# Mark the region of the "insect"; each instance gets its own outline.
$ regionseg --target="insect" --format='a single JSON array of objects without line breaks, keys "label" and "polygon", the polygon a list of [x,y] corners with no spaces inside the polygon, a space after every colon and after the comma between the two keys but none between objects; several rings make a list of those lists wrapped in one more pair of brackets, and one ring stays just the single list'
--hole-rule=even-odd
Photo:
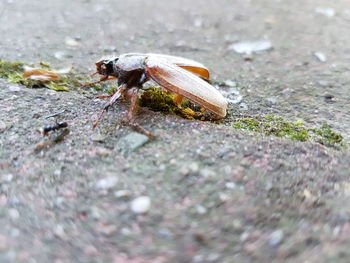
[{"label": "insect", "polygon": [[40,128],[39,127],[39,132],[44,136],[48,136],[49,132],[52,131],[53,131],[68,127],[68,123],[66,122],[57,122],[53,125],[50,125],[44,126]]},{"label": "insect", "polygon": [[184,97],[209,111],[219,118],[226,117],[227,102],[217,89],[212,86],[207,82],[210,76],[208,69],[202,64],[192,60],[180,57],[167,55],[155,54],[127,53],[115,58],[99,60],[96,64],[97,72],[91,75],[101,74],[100,80],[92,83],[84,84],[85,87],[101,82],[109,80],[117,79],[119,88],[116,91],[105,105],[98,119],[94,125],[96,127],[106,111],[112,105],[122,96],[130,99],[131,103],[127,116],[127,121],[135,130],[148,136],[155,139],[155,136],[136,123],[135,119],[138,107],[139,92],[145,82],[151,79],[162,87],[171,92],[176,94],[175,101],[179,106]]}]

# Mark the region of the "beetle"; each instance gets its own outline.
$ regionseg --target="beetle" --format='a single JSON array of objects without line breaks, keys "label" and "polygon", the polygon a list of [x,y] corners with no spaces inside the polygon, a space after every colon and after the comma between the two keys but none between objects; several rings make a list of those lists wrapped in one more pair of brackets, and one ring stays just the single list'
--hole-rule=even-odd
[{"label": "beetle", "polygon": [[131,103],[127,116],[127,122],[137,131],[146,135],[151,138],[155,138],[155,136],[136,123],[135,119],[138,107],[139,90],[142,89],[142,85],[149,80],[153,80],[162,87],[171,92],[176,94],[175,102],[179,105],[184,97],[211,112],[218,118],[222,118],[226,116],[227,102],[218,90],[208,83],[210,75],[209,71],[205,66],[198,62],[186,58],[174,56],[158,54],[127,53],[111,59],[102,59],[96,63],[96,67],[97,71],[91,75],[101,74],[100,80],[92,83],[85,84],[84,87],[90,86],[103,81],[117,79],[118,83],[118,89],[105,104],[101,113],[98,119],[92,127],[96,127],[109,107],[115,103],[119,98],[123,96],[130,99]]},{"label": "beetle", "polygon": [[52,131],[53,131],[68,127],[68,123],[66,122],[57,122],[53,125],[47,125],[40,128],[39,129],[38,131],[44,136],[48,136],[49,132]]}]

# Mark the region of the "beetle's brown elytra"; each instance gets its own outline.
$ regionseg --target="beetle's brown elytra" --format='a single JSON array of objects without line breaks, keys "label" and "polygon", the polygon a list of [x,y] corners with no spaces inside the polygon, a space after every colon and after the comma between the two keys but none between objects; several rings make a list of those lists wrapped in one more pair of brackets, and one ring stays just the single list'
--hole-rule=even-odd
[{"label": "beetle's brown elytra", "polygon": [[178,95],[178,98],[184,97],[204,108],[218,117],[222,118],[226,116],[227,104],[226,100],[217,89],[212,86],[205,80],[209,80],[210,75],[208,69],[200,63],[189,59],[175,56],[156,54],[127,53],[115,58],[101,60],[96,63],[97,72],[96,73],[102,75],[99,81],[84,85],[89,86],[96,83],[108,80],[117,79],[119,88],[105,105],[100,117],[94,126],[96,126],[106,110],[123,95],[130,99],[131,105],[127,117],[129,124],[138,131],[154,139],[152,134],[134,122],[137,111],[138,105],[138,92],[142,87],[145,82],[151,79],[164,88]]}]

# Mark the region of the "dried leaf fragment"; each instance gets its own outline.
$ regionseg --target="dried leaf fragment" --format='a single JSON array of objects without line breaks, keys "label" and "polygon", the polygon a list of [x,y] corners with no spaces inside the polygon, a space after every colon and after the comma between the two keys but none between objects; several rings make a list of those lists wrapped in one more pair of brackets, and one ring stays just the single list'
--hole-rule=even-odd
[{"label": "dried leaf fragment", "polygon": [[26,78],[34,80],[43,81],[50,81],[59,80],[60,78],[61,77],[57,74],[51,71],[40,69],[34,69],[27,71],[22,74],[23,77]]}]

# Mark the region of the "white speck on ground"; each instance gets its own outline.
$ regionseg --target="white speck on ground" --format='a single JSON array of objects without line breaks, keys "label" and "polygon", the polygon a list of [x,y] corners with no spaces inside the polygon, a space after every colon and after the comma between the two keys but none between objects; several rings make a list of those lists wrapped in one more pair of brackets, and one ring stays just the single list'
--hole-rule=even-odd
[{"label": "white speck on ground", "polygon": [[136,198],[131,202],[130,207],[133,212],[137,214],[143,214],[148,212],[151,206],[151,199],[147,196],[141,196],[137,198]]},{"label": "white speck on ground", "polygon": [[267,51],[272,49],[272,44],[270,41],[266,40],[260,40],[258,41],[247,41],[239,42],[232,44],[227,48],[230,50],[232,50],[240,54],[243,54],[250,55],[257,52],[263,51]]}]

